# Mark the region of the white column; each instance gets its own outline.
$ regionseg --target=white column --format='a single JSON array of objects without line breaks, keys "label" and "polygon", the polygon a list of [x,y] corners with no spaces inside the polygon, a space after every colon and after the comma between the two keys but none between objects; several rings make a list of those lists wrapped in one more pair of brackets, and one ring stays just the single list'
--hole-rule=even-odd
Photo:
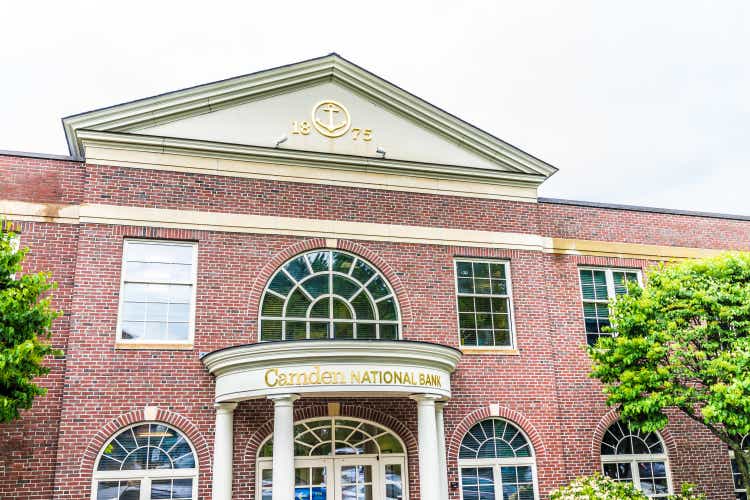
[{"label": "white column", "polygon": [[438,498],[441,500],[448,500],[448,489],[447,466],[446,448],[445,441],[444,416],[443,408],[446,402],[440,401],[435,403],[435,411],[437,438],[439,462],[438,478],[440,483],[440,493]]},{"label": "white column", "polygon": [[231,500],[232,496],[233,454],[233,413],[238,403],[228,402],[229,403],[215,403],[216,415],[213,470],[212,489],[212,500]]},{"label": "white column", "polygon": [[274,402],[273,458],[273,470],[272,474],[273,486],[272,500],[294,500],[294,433],[293,404],[300,396],[293,394],[284,394],[267,397]]},{"label": "white column", "polygon": [[434,500],[440,498],[440,482],[435,476],[435,472],[439,471],[440,463],[438,455],[438,446],[435,401],[440,399],[441,396],[427,394],[410,396],[417,402],[419,470],[421,500]]}]

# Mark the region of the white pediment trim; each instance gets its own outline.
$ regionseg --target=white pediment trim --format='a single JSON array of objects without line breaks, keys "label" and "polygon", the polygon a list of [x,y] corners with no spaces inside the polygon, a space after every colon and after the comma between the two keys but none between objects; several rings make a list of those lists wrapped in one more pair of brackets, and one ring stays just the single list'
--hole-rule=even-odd
[{"label": "white pediment trim", "polygon": [[[556,172],[556,168],[400,88],[335,54],[254,73],[151,97],[63,118],[63,123],[71,155],[77,158],[85,158],[84,131],[113,132],[131,135],[139,130],[215,111],[270,96],[330,81],[334,81],[360,94],[376,103],[461,146],[497,164],[506,173],[525,174],[528,181],[539,183]],[[334,161],[337,155],[327,154],[328,159]],[[274,148],[257,148],[270,153]]]},{"label": "white pediment trim", "polygon": [[536,187],[547,178],[541,175],[466,166],[426,163],[359,156],[323,153],[311,151],[294,150],[186,139],[126,133],[79,130],[78,137],[85,148],[110,148],[114,149],[157,153],[174,154],[204,158],[216,158],[324,168],[334,170],[363,171],[394,175],[480,182],[487,184],[526,187]]}]

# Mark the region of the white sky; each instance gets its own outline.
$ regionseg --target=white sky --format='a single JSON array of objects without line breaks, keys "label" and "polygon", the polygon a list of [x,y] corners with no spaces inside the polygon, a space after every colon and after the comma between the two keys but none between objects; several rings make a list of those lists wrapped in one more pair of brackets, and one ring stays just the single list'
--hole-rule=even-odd
[{"label": "white sky", "polygon": [[750,0],[675,0],[447,1],[347,1],[143,2],[130,0],[122,2],[3,2],[0,35],[0,149],[68,154],[59,118],[71,114],[314,57],[334,51],[369,70],[558,167],[560,171],[542,186],[541,196],[744,214],[750,213]]}]

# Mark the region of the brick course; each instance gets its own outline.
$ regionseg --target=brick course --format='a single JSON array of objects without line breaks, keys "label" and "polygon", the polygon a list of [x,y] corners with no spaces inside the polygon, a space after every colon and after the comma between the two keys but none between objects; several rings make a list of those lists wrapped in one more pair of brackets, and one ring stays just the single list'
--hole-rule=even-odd
[{"label": "brick course", "polygon": [[[158,406],[158,417],[185,432],[198,450],[200,498],[209,498],[214,435],[213,381],[200,363],[199,354],[224,347],[257,341],[258,302],[267,279],[282,262],[299,252],[325,246],[325,239],[288,236],[90,224],[22,223],[22,245],[31,247],[26,270],[50,270],[59,284],[54,303],[67,314],[55,323],[53,343],[67,351],[64,359],[49,361],[52,372],[41,381],[50,390],[21,421],[0,427],[0,498],[90,499],[91,470],[101,445],[120,427],[143,419],[144,406]],[[598,443],[604,428],[617,417],[604,403],[598,383],[588,377],[577,268],[580,264],[644,268],[653,263],[641,260],[548,254],[529,251],[386,242],[338,240],[338,246],[372,261],[389,279],[401,304],[404,338],[458,346],[453,259],[457,257],[501,258],[510,260],[518,355],[465,355],[453,377],[453,398],[445,407],[449,481],[458,481],[457,448],[464,433],[476,422],[489,416],[489,403],[499,403],[501,415],[522,427],[534,445],[541,495],[573,477],[599,469]],[[0,199],[56,204],[91,203],[326,219],[530,233],[553,237],[711,248],[748,249],[750,222],[543,203],[537,204],[169,172],[0,155],[0,173],[4,180]],[[194,350],[185,351],[118,350],[114,347],[123,240],[128,237],[198,241],[197,306]],[[733,499],[728,452],[712,435],[676,414],[664,434],[675,488],[685,481],[698,482],[713,499]],[[399,399],[303,399],[294,404],[298,418],[324,415],[327,401],[339,401],[344,415],[365,417],[391,427],[407,444],[411,499],[419,498],[415,402]],[[235,414],[235,499],[255,498],[255,458],[258,446],[271,429],[272,407],[268,401],[241,402]]]}]

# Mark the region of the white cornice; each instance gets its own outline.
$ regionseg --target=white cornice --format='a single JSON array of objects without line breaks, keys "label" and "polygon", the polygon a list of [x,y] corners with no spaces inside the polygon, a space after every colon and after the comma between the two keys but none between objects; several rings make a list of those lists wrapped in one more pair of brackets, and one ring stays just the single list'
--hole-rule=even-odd
[{"label": "white cornice", "polygon": [[462,355],[460,351],[454,348],[434,343],[405,341],[319,340],[307,341],[268,342],[242,345],[214,351],[201,357],[203,363],[211,374],[218,375],[234,369],[261,366],[278,366],[290,363],[314,363],[337,362],[341,363],[352,362],[364,363],[368,361],[374,366],[380,363],[391,362],[407,362],[417,363],[425,367],[439,368],[451,373],[455,370]]},{"label": "white cornice", "polygon": [[324,81],[334,80],[362,94],[381,105],[418,123],[423,126],[472,151],[495,162],[504,169],[531,176],[539,183],[557,171],[554,167],[426,102],[335,54],[264,71],[156,96],[64,118],[63,123],[71,154],[82,159],[84,155],[82,130],[118,132],[133,132],[142,128],[201,114],[267,96],[285,92]]},{"label": "white cornice", "polygon": [[79,130],[77,136],[84,150],[89,147],[105,147],[126,150],[176,154],[201,157],[218,158],[308,166],[355,171],[378,172],[388,174],[399,174],[422,177],[462,180],[514,186],[535,187],[545,180],[544,176],[536,174],[453,165],[445,165],[366,157],[244,145],[146,135],[88,130]]}]

